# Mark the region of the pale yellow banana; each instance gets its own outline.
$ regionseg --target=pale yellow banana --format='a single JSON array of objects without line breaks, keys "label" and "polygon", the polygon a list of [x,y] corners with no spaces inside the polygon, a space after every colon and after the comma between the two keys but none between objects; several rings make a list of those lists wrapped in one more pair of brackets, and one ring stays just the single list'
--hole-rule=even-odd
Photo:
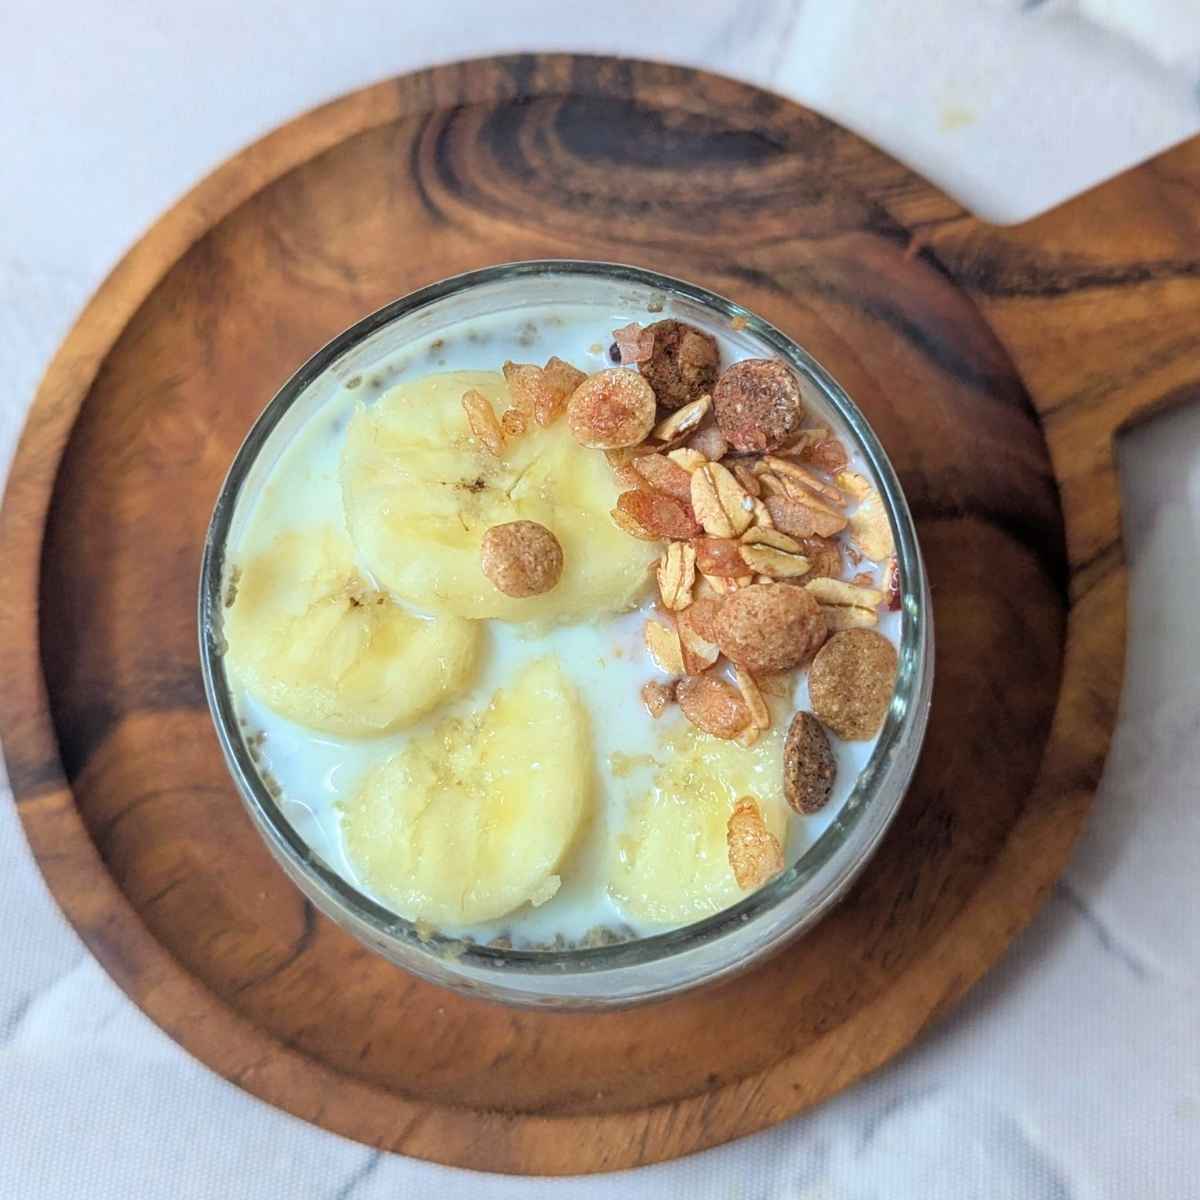
[{"label": "pale yellow banana", "polygon": [[332,527],[281,534],[257,555],[237,567],[234,603],[225,612],[224,631],[228,646],[227,660],[234,674],[255,697],[282,716],[313,729],[352,738],[382,734],[409,724],[472,681],[482,636],[478,624],[447,616],[425,617],[407,612],[369,585],[355,566],[347,535]]},{"label": "pale yellow banana", "polygon": [[[340,467],[347,525],[362,560],[384,587],[420,608],[474,619],[497,618],[513,621],[576,619],[628,608],[646,585],[648,565],[657,558],[658,546],[629,537],[614,525],[610,515],[620,491],[602,453],[576,445],[561,419],[545,429],[530,422],[526,433],[507,439],[498,457],[473,438],[461,401],[473,389],[488,399],[499,416],[510,404],[503,376],[489,372],[449,372],[397,387],[354,413]],[[482,574],[479,545],[487,528],[520,519],[535,521],[553,531],[563,549],[565,567],[557,585],[545,594],[517,599],[503,594]]]},{"label": "pale yellow banana", "polygon": [[626,825],[615,837],[609,892],[630,920],[655,924],[684,924],[715,913],[744,898],[728,862],[727,822],[739,797],[752,795],[757,801],[767,826],[781,844],[786,846],[788,811],[782,788],[782,730],[772,729],[752,748],[717,738],[683,723],[665,738],[660,764],[649,791],[630,803]]},{"label": "pale yellow banana", "polygon": [[593,767],[590,730],[585,709],[555,660],[541,659],[527,666],[511,684],[500,689],[484,710],[469,717],[445,719],[430,733],[418,735],[368,776],[358,793],[342,807],[342,828],[347,854],[365,884],[402,915],[447,929],[494,919],[553,893],[556,875],[592,808]]}]

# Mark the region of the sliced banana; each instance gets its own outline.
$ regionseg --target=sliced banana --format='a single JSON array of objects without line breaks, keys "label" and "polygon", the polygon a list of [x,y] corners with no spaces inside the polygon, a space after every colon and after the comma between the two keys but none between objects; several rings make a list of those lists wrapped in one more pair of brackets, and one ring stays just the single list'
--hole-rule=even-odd
[{"label": "sliced banana", "polygon": [[477,662],[482,634],[478,624],[451,617],[422,618],[406,612],[368,585],[355,566],[351,546],[345,534],[331,527],[280,534],[267,548],[241,566],[233,604],[226,612],[224,626],[229,666],[251,694],[279,714],[304,726],[345,737],[380,735],[409,724],[470,683]]},{"label": "sliced banana", "polygon": [[[658,557],[656,544],[639,542],[616,528],[609,515],[620,491],[603,454],[577,445],[561,420],[546,428],[535,427],[505,442],[498,457],[473,439],[462,404],[462,395],[472,389],[483,394],[499,414],[510,402],[503,376],[489,372],[448,372],[396,387],[373,404],[359,407],[351,421],[340,467],[347,525],[362,560],[384,587],[421,608],[471,618],[536,621],[583,617],[629,608],[646,584],[648,565]],[[517,520],[535,521],[549,529],[562,545],[565,566],[557,586],[542,595],[514,598],[503,594],[482,574],[480,548],[482,536],[489,527]]]},{"label": "sliced banana", "polygon": [[542,659],[527,665],[512,684],[497,691],[487,708],[468,718],[448,718],[427,734],[416,734],[402,749],[368,775],[360,791],[342,807],[342,829],[347,855],[367,885],[402,915],[449,929],[501,917],[527,902],[540,903],[554,893],[556,873],[592,808],[593,773],[591,739],[586,709],[554,659]]},{"label": "sliced banana", "polygon": [[723,910],[747,895],[737,884],[728,861],[727,820],[740,796],[755,796],[769,830],[786,846],[788,811],[782,788],[783,730],[774,727],[752,748],[716,738],[683,723],[666,737],[661,764],[648,792],[631,802],[625,827],[615,838],[609,886],[611,896],[628,919],[653,924],[685,924]]}]

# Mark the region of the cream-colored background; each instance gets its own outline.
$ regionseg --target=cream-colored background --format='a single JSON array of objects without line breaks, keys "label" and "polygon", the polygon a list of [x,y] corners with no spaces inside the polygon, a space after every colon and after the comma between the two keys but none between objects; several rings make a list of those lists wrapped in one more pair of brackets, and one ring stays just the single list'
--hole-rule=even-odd
[{"label": "cream-colored background", "polygon": [[[953,1015],[879,1075],[800,1120],[690,1160],[616,1177],[538,1183],[469,1174],[373,1153],[275,1112],[210,1074],[173,1045],[118,992],[58,915],[30,858],[7,792],[0,810],[0,1197],[46,1198],[381,1197],[686,1197],[690,1200],[964,1200],[1193,1196],[1200,1159],[1200,920],[1195,887],[1200,874],[1200,641],[1196,628],[1200,566],[1200,411],[1182,411],[1127,439],[1122,459],[1133,590],[1125,708],[1091,827],[1067,875],[1019,945]],[[7,0],[0,8],[0,470],[7,463],[39,373],[80,306],[114,261],[166,205],[235,149],[310,105],[384,76],[447,59],[532,47],[616,51],[704,65],[789,93],[862,132],[992,219],[1021,219],[1200,129],[1200,5],[1185,0],[747,0],[743,3],[609,0],[603,5],[465,0],[430,6],[395,0],[214,0],[166,5],[145,0]]]}]

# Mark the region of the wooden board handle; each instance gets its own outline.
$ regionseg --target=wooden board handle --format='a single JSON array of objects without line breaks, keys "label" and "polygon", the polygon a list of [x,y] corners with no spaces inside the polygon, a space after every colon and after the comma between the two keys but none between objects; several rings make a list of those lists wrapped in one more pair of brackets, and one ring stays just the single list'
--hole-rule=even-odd
[{"label": "wooden board handle", "polygon": [[[1195,395],[1200,373],[1200,143],[1199,136],[1023,225],[1006,227],[952,221],[927,239],[937,256],[975,300],[1016,363],[1051,434],[1063,425],[1078,435],[1081,426],[1107,438],[1169,404]],[[1084,444],[1060,447],[1067,456]]]},{"label": "wooden board handle", "polygon": [[991,227],[972,219],[945,219],[921,240],[975,301],[1018,368],[1042,420],[1060,488],[1067,524],[1073,595],[1078,597],[1120,561],[1120,520],[1113,439],[1123,429],[1177,403],[1200,397],[1200,138],[1195,138],[1030,222],[1015,227]]}]

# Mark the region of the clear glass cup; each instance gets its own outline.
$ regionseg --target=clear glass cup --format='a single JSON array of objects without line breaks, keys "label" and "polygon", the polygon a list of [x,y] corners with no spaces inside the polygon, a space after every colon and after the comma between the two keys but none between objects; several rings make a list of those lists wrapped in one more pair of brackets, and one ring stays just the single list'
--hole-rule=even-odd
[{"label": "clear glass cup", "polygon": [[[247,811],[281,866],[321,912],[394,963],[434,983],[503,1003],[550,1008],[619,1007],[664,997],[731,976],[779,949],[825,916],[864,868],[897,810],[911,778],[925,733],[933,676],[933,634],[929,589],[910,513],[890,461],[862,414],[829,373],[794,341],[746,309],[698,286],[630,266],[595,262],[556,260],[512,263],[463,274],[423,288],[364,318],[320,350],[287,381],[259,417],[236,456],[218,498],[204,546],[199,599],[200,651],[206,694],[224,756]],[[865,458],[874,474],[891,522],[900,572],[901,608],[898,675],[893,701],[872,755],[834,821],[791,867],[760,890],[720,913],[675,930],[615,944],[562,949],[514,949],[481,945],[436,933],[398,916],[335,872],[298,834],[258,769],[236,711],[224,664],[222,622],[226,547],[236,540],[242,498],[255,494],[291,437],[344,383],[408,344],[490,314],[581,301],[604,303],[643,321],[648,310],[721,331],[743,349],[750,355],[785,359],[801,377],[809,405]]]}]

